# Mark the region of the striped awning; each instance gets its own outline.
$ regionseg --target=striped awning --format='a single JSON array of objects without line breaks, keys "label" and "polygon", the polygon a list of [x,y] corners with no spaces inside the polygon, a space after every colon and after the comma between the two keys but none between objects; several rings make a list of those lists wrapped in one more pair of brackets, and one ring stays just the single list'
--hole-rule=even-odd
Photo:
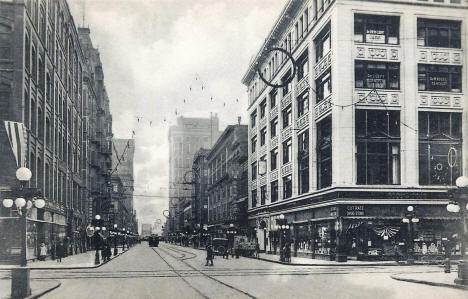
[{"label": "striped awning", "polygon": [[10,121],[5,121],[5,126],[9,141],[18,167],[26,167],[26,151],[27,133],[23,123],[16,122]]}]

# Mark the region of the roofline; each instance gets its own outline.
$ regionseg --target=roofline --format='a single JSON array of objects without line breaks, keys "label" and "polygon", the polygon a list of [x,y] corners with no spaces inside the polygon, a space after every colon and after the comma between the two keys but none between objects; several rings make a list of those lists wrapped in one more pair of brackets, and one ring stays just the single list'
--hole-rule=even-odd
[{"label": "roofline", "polygon": [[300,0],[289,0],[287,4],[284,7],[266,38],[257,53],[255,57],[251,62],[248,68],[241,81],[244,85],[248,85],[249,79],[254,75],[251,73],[255,73],[255,67],[263,55],[262,49],[265,49],[272,41],[275,34],[282,22],[286,17],[287,13],[292,7],[292,5],[298,2],[303,2]]}]

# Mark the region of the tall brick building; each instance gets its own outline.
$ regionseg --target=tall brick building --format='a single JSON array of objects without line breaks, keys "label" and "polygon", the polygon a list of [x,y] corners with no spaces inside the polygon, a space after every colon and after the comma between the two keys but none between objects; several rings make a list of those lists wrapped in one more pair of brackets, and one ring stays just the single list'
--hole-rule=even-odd
[{"label": "tall brick building", "polygon": [[[91,214],[99,211],[98,207],[103,204],[108,193],[109,175],[111,165],[110,139],[112,135],[112,123],[103,81],[102,68],[97,50],[93,48],[89,38],[89,29],[77,31],[66,0],[39,1],[35,0],[0,1],[0,163],[2,170],[0,174],[0,200],[16,196],[15,189],[18,185],[14,172],[18,167],[5,132],[3,121],[11,121],[23,123],[27,132],[26,145],[26,165],[33,174],[28,186],[40,190],[47,203],[44,209],[32,209],[27,234],[28,259],[37,256],[38,243],[45,242],[50,249],[56,242],[63,241],[67,245],[69,254],[85,251],[87,247],[85,229]],[[11,249],[18,246],[19,242],[14,233],[14,224],[5,218],[0,218],[0,260],[10,259],[15,254]],[[0,217],[16,216],[16,212],[1,206]]]}]

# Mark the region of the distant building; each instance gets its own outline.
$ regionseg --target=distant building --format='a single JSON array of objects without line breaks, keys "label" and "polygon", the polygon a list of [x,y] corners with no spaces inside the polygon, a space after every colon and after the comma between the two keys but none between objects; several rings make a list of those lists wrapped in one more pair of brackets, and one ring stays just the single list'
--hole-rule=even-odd
[{"label": "distant building", "polygon": [[168,233],[174,233],[183,230],[184,224],[184,211],[189,205],[192,194],[191,189],[191,184],[183,183],[187,180],[191,181],[191,174],[193,158],[196,151],[201,148],[210,148],[213,143],[219,136],[219,121],[217,115],[206,118],[191,118],[179,117],[177,120],[177,125],[171,126],[169,130],[169,205],[169,212]]},{"label": "distant building", "polygon": [[[117,223],[121,227],[128,229],[136,233],[138,230],[138,226],[134,219],[134,200],[133,196],[134,188],[134,161],[135,143],[134,139],[112,139],[112,160],[113,164],[112,171],[112,182],[117,184],[120,183],[122,189],[118,197],[113,198],[112,204],[109,217],[111,222]],[[118,189],[117,185],[113,185],[113,188]]]},{"label": "distant building", "polygon": [[[246,214],[246,206],[241,203],[247,199],[247,184],[248,178],[247,174],[248,142],[248,125],[228,125],[222,134],[218,139],[206,157],[208,165],[208,184],[207,188],[208,198],[208,230],[215,235],[224,234],[227,227],[232,224],[239,230],[247,226],[246,217],[241,216]],[[241,208],[241,206],[245,207],[244,213]]]},{"label": "distant building", "polygon": [[192,189],[192,199],[190,205],[190,213],[187,218],[190,219],[190,226],[195,232],[201,229],[207,224],[208,216],[207,214],[208,210],[208,196],[207,192],[208,180],[208,166],[207,155],[211,150],[201,148],[196,152],[193,160],[192,169],[192,178],[193,182]]},{"label": "distant building", "polygon": [[141,227],[141,237],[146,237],[150,236],[153,232],[153,228],[152,224],[143,223]]}]

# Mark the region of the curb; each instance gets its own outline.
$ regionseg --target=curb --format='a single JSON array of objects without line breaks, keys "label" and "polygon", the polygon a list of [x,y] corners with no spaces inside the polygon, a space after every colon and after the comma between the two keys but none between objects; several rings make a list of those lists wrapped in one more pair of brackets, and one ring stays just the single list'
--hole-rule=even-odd
[{"label": "curb", "polygon": [[[31,267],[28,269],[33,270],[68,270],[87,269],[91,269],[98,268],[111,261],[125,253],[129,251],[130,250],[126,250],[126,251],[120,253],[116,256],[113,256],[110,260],[103,262],[98,265],[88,266],[82,266],[62,267]],[[5,271],[11,270],[16,268],[3,268],[5,269],[0,269],[0,270]]]},{"label": "curb", "polygon": [[442,283],[436,282],[427,281],[415,279],[398,277],[399,274],[394,274],[396,275],[391,275],[390,277],[395,280],[409,282],[413,283],[424,284],[434,286],[443,287],[447,287],[456,289],[467,290],[468,292],[468,286],[453,284]]},{"label": "curb", "polygon": [[34,299],[39,298],[48,293],[60,287],[62,283],[60,282],[59,281],[56,285],[50,288],[38,293],[39,294],[32,295],[26,298],[27,299]]},{"label": "curb", "polygon": [[[397,262],[382,263],[380,264],[375,263],[355,264],[342,263],[342,264],[309,264],[287,263],[275,260],[267,259],[263,258],[249,257],[242,256],[245,258],[248,258],[258,260],[274,263],[285,265],[294,266],[346,266],[350,267],[355,266],[359,266],[357,267],[364,266],[368,267],[371,266],[413,266],[411,265],[395,263]],[[190,247],[186,247],[192,249],[199,250],[203,251],[203,249]],[[183,246],[171,244],[167,244],[172,246],[181,247],[185,247]],[[421,264],[416,264],[416,262],[414,265],[423,265]]]}]

